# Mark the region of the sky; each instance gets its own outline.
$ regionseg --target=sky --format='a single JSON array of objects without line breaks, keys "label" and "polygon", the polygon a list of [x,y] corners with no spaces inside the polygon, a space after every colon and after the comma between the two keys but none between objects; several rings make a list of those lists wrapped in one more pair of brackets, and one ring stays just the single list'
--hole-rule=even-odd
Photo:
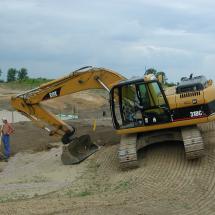
[{"label": "sky", "polygon": [[127,77],[142,76],[147,68],[153,68],[166,73],[169,81],[177,81],[183,76],[188,76],[191,72],[195,75],[205,74],[208,78],[215,79],[215,30],[215,1],[208,0],[104,0],[8,0],[0,0],[0,67],[5,75],[8,68],[13,67],[17,68],[26,67],[31,77],[38,77],[57,78],[84,66],[93,66],[109,68],[118,72]]}]

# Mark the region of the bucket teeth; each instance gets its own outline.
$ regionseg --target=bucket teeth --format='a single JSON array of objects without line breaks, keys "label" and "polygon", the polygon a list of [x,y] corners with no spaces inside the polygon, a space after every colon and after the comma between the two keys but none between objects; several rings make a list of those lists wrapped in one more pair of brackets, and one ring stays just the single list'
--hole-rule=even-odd
[{"label": "bucket teeth", "polygon": [[98,146],[92,143],[92,142],[89,135],[83,135],[73,140],[68,144],[63,146],[63,151],[61,157],[62,162],[64,165],[68,165],[77,164],[81,162],[91,155],[95,153],[98,149]]}]

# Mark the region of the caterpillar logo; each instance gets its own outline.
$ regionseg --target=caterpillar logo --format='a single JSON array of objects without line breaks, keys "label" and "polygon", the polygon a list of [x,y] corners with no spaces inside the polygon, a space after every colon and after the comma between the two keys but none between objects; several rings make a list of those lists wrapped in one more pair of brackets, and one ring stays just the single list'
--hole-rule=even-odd
[{"label": "caterpillar logo", "polygon": [[54,92],[49,93],[49,97],[52,98],[57,97],[58,96],[57,91],[52,91]]},{"label": "caterpillar logo", "polygon": [[50,92],[44,96],[43,100],[46,100],[54,98],[60,96],[60,94],[61,88],[59,88],[55,90],[51,92]]}]

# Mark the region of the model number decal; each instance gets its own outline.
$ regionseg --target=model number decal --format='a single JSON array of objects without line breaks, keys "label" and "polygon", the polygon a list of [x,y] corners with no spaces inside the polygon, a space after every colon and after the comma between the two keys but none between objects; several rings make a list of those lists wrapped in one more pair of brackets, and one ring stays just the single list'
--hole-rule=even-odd
[{"label": "model number decal", "polygon": [[198,117],[203,115],[203,113],[200,109],[199,111],[196,111],[190,112],[190,116],[193,117]]},{"label": "model number decal", "polygon": [[48,93],[44,96],[43,100],[47,100],[58,97],[59,96],[60,96],[61,91],[61,87],[60,87],[56,89],[55,89],[52,91]]}]

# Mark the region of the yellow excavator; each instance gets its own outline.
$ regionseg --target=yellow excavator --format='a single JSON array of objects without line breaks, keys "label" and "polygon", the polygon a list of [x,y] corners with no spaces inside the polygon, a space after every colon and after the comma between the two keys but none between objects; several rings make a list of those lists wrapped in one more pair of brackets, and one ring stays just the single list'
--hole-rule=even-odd
[{"label": "yellow excavator", "polygon": [[11,99],[12,106],[18,111],[32,120],[40,127],[48,131],[50,135],[58,135],[62,137],[63,147],[63,152],[61,158],[62,162],[66,165],[79,163],[98,150],[98,147],[92,143],[89,135],[85,135],[77,137],[75,133],[75,128],[70,126],[45,109],[40,102],[77,92],[92,89],[104,89],[108,91],[110,98],[110,106],[113,124],[116,131],[121,137],[118,152],[119,163],[122,168],[130,168],[138,166],[137,151],[142,148],[148,145],[156,142],[173,141],[182,141],[184,145],[186,157],[189,159],[200,158],[204,153],[204,145],[202,137],[197,124],[215,120],[215,89],[212,80],[208,80],[203,76],[193,77],[191,74],[189,78],[184,77],[176,87],[176,92],[170,95],[166,95],[164,90],[159,82],[153,74],[146,75],[142,78],[129,80],[116,72],[103,68],[85,67],[71,73],[67,76],[44,84],[39,87],[16,96]]}]

